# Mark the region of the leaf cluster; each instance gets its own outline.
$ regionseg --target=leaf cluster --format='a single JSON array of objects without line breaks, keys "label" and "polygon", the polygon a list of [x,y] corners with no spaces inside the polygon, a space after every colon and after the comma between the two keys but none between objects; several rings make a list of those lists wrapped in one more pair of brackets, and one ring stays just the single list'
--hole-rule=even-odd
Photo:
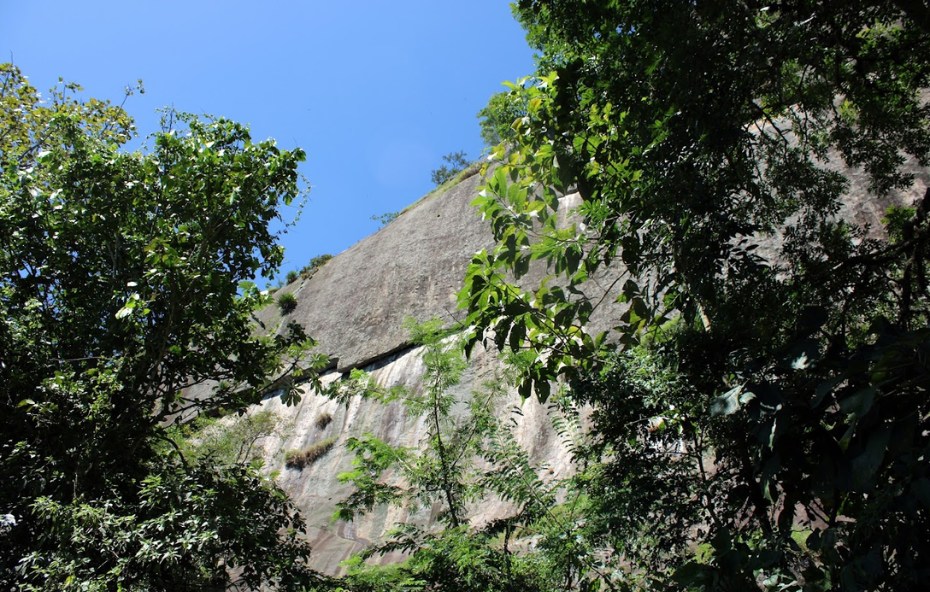
[{"label": "leaf cluster", "polygon": [[526,116],[526,105],[523,97],[506,92],[502,92],[493,94],[487,105],[476,114],[479,119],[481,137],[487,147],[493,147],[502,143],[509,144],[514,142],[516,133],[515,128],[516,122]]},{"label": "leaf cluster", "polygon": [[379,215],[375,215],[371,216],[371,219],[379,223],[379,227],[383,227],[389,224],[399,216],[401,212],[389,212]]}]

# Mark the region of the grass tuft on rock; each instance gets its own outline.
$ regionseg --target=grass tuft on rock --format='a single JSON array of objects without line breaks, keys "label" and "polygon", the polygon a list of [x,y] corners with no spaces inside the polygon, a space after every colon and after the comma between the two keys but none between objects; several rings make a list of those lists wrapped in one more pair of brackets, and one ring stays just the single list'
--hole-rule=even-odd
[{"label": "grass tuft on rock", "polygon": [[324,429],[331,423],[333,418],[331,413],[325,412],[318,414],[314,421],[314,425],[319,429]]},{"label": "grass tuft on rock", "polygon": [[329,437],[300,450],[290,450],[285,453],[285,465],[289,468],[301,470],[312,464],[330,450],[334,445],[336,441],[336,437]]},{"label": "grass tuft on rock", "polygon": [[297,300],[293,293],[288,292],[280,294],[277,298],[277,304],[282,315],[286,315],[294,311],[297,305]]}]

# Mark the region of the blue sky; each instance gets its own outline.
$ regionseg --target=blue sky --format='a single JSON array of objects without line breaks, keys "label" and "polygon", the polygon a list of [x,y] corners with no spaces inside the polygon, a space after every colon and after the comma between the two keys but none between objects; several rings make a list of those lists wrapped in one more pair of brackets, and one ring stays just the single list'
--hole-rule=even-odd
[{"label": "blue sky", "polygon": [[131,97],[126,106],[142,135],[156,131],[160,106],[224,116],[250,125],[254,139],[275,138],[281,148],[302,147],[308,155],[302,170],[313,188],[297,225],[283,239],[287,260],[283,271],[299,268],[315,255],[340,252],[379,228],[371,216],[399,210],[431,190],[430,171],[443,164],[442,155],[461,150],[476,160],[483,149],[476,114],[505,80],[514,80],[533,72],[532,53],[505,0],[404,0],[223,2],[198,0],[150,2],[0,0],[0,60],[13,60],[42,92],[62,78],[82,84],[85,96],[122,101],[123,88],[141,77],[147,93]]}]

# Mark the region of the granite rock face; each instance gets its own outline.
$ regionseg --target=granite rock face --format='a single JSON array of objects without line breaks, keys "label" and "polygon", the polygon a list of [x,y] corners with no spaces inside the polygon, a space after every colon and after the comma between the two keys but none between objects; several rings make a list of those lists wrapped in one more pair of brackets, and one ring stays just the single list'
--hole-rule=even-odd
[{"label": "granite rock face", "polygon": [[[290,424],[283,438],[267,438],[262,445],[266,469],[278,472],[277,482],[291,497],[300,509],[308,525],[308,537],[313,547],[311,565],[316,569],[330,574],[340,573],[340,563],[384,536],[385,532],[402,521],[431,526],[441,508],[439,504],[424,508],[378,507],[372,512],[352,522],[332,520],[336,505],[351,493],[351,486],[339,482],[338,474],[352,470],[353,455],[345,446],[348,438],[370,434],[395,446],[418,448],[427,438],[427,422],[425,416],[411,415],[400,401],[382,404],[356,397],[344,405],[308,391],[296,407],[286,408],[278,398],[269,398],[256,408],[274,411]],[[523,402],[514,394],[500,405],[501,414],[514,404],[520,407],[515,436],[530,453],[531,460],[546,475],[563,476],[568,474],[570,462],[566,449],[550,427],[547,407],[532,399]],[[402,385],[414,392],[418,390],[423,368],[419,347],[394,354],[366,368],[379,383],[388,386]],[[484,382],[492,377],[498,365],[494,357],[477,348],[461,381],[450,391],[457,399],[470,400],[473,391],[480,391]],[[284,452],[309,446],[328,437],[337,439],[333,448],[313,463],[299,470],[285,466]],[[508,504],[492,498],[470,509],[469,516],[473,524],[483,524],[493,519],[505,517],[512,507]],[[389,484],[404,485],[398,476],[388,473],[384,477]],[[322,429],[316,420],[323,413],[333,419]],[[386,555],[376,560],[382,563],[397,561],[398,555]],[[338,380],[342,375],[335,370],[324,377],[324,381]]]},{"label": "granite rock face", "polygon": [[[461,319],[465,312],[457,310],[456,294],[461,288],[466,268],[474,252],[494,246],[491,230],[470,205],[482,180],[476,173],[444,191],[428,195],[377,232],[327,262],[311,278],[294,282],[277,292],[294,292],[298,305],[286,318],[300,323],[320,344],[318,349],[336,363],[323,377],[324,383],[344,379],[353,368],[365,369],[384,387],[402,385],[416,393],[424,370],[418,347],[411,347],[404,323],[409,317],[421,321],[438,318],[448,324]],[[263,441],[265,467],[278,473],[278,481],[302,511],[309,527],[313,567],[327,573],[339,573],[341,562],[384,536],[385,532],[401,521],[431,525],[439,508],[380,508],[352,523],[331,520],[338,502],[350,495],[351,487],[338,481],[339,473],[351,471],[353,456],[345,447],[348,438],[371,434],[391,444],[415,448],[428,438],[425,417],[409,415],[403,404],[396,401],[386,405],[356,398],[343,405],[312,392],[305,392],[297,407],[285,407],[277,397],[268,398],[254,410],[273,410],[290,425],[283,435]],[[514,391],[500,406],[501,414],[516,405],[520,408],[515,435],[546,476],[566,475],[570,467],[567,451],[551,428],[546,407],[534,400],[522,402]],[[459,384],[452,390],[456,398],[467,401],[501,367],[494,356],[478,346]],[[301,471],[284,465],[285,451],[302,449],[327,438],[337,439],[331,450]],[[469,514],[476,525],[507,515],[509,505],[488,499]],[[257,315],[270,331],[283,325],[278,308],[271,306]],[[323,429],[315,421],[323,414],[333,418]],[[397,556],[384,556],[380,562],[397,561]]]},{"label": "granite rock face", "polygon": [[[403,385],[415,391],[424,372],[419,350],[410,346],[403,320],[439,318],[448,323],[461,319],[464,313],[456,309],[456,293],[461,287],[466,267],[473,253],[494,244],[488,224],[480,219],[470,206],[482,178],[474,174],[447,190],[427,196],[383,228],[327,262],[308,280],[300,280],[280,290],[296,294],[297,308],[286,318],[297,321],[320,343],[319,350],[336,361],[323,381],[341,380],[352,368],[365,368],[384,386]],[[279,472],[278,482],[290,494],[307,519],[313,549],[312,566],[324,572],[339,573],[340,562],[379,538],[396,523],[409,520],[429,525],[437,508],[413,509],[382,508],[350,524],[331,520],[336,504],[350,493],[349,486],[339,482],[337,474],[351,470],[352,454],[344,447],[347,439],[369,433],[394,445],[417,447],[427,438],[425,418],[409,415],[403,404],[353,400],[343,405],[308,391],[296,407],[285,407],[273,397],[256,407],[275,411],[292,426],[278,438],[267,438],[263,445],[267,469]],[[501,408],[520,406],[515,435],[544,473],[555,476],[566,475],[570,468],[568,452],[548,423],[546,408],[534,400],[523,402],[514,394]],[[930,184],[929,171],[913,166],[917,181],[910,192],[879,200],[867,193],[861,176],[851,172],[852,189],[841,214],[848,219],[877,228],[885,208],[892,203],[914,203]],[[500,367],[494,356],[477,347],[457,391],[465,400]],[[337,440],[332,450],[301,471],[284,466],[284,451],[303,448],[331,436]],[[473,523],[482,523],[502,516],[509,510],[505,504],[488,499],[470,513]],[[607,329],[620,312],[609,296],[594,317],[592,331]],[[280,326],[282,320],[276,307],[270,307],[258,315],[269,329]],[[330,414],[333,420],[321,428],[316,420],[322,414]],[[602,287],[610,284],[612,277],[595,278]],[[569,208],[576,196],[566,196],[563,204]],[[382,562],[398,559],[387,555]]]},{"label": "granite rock face", "polygon": [[[475,252],[493,245],[492,233],[470,206],[482,177],[476,173],[445,191],[432,193],[404,212],[388,225],[327,262],[307,281],[299,280],[281,290],[293,292],[298,301],[297,308],[288,317],[301,323],[320,344],[321,350],[335,360],[340,371],[363,366],[405,347],[408,337],[402,327],[405,318],[424,320],[436,317],[448,322],[461,319],[464,313],[457,311],[456,293],[461,287],[466,267]],[[274,323],[276,312],[273,307],[263,312],[262,319]]]}]

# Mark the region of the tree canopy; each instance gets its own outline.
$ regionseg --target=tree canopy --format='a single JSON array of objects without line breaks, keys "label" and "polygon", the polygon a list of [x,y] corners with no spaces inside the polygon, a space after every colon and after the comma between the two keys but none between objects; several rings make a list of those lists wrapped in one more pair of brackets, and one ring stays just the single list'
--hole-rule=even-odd
[{"label": "tree canopy", "polygon": [[[121,148],[136,132],[124,109],[99,100],[77,100],[79,86],[62,83],[45,101],[14,65],[0,66],[0,298],[0,464],[0,511],[10,517],[0,535],[0,588],[24,590],[220,590],[233,583],[291,587],[313,576],[304,564],[310,549],[300,538],[303,520],[280,490],[253,465],[186,457],[165,430],[175,419],[210,410],[238,411],[278,388],[283,375],[315,376],[315,356],[305,356],[312,342],[296,324],[274,335],[257,333],[251,311],[270,302],[250,281],[258,275],[270,276],[283,261],[270,223],[279,217],[278,208],[300,197],[297,167],[304,153],[277,149],[272,141],[254,143],[245,127],[233,122],[166,111],[162,131],[151,137],[152,149],[130,152]],[[186,388],[200,384],[213,385],[209,399],[193,399]],[[296,392],[285,389],[285,397],[293,402]]]},{"label": "tree canopy", "polygon": [[[621,579],[603,585],[640,588],[735,589],[917,589],[928,586],[928,384],[927,167],[930,162],[930,31],[925,4],[908,2],[673,3],[523,0],[514,9],[540,53],[538,74],[515,84],[501,106],[521,106],[504,143],[492,150],[489,181],[475,203],[494,229],[498,247],[474,256],[460,297],[473,327],[471,341],[490,340],[527,357],[522,393],[546,398],[556,377],[568,384],[572,401],[594,407],[591,447],[581,459],[593,511],[580,536],[621,557]],[[856,191],[874,200],[916,196],[888,211],[883,229],[862,227],[838,215],[856,176]],[[625,305],[610,331],[596,336],[586,329],[596,308],[609,300]],[[532,283],[526,274],[535,260],[551,271],[542,283]],[[580,201],[565,223],[563,195],[575,193]],[[607,285],[587,280],[608,275],[618,279]]]}]

